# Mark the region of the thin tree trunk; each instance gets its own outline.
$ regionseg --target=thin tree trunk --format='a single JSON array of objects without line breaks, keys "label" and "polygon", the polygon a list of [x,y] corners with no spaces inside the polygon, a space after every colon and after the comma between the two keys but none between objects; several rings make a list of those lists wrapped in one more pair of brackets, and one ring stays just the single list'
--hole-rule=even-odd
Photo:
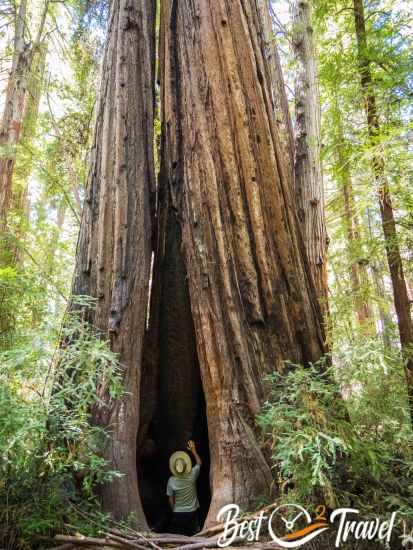
[{"label": "thin tree trunk", "polygon": [[328,291],[326,258],[328,241],[325,221],[324,204],[324,193],[321,162],[321,119],[317,69],[310,3],[304,0],[295,0],[292,4],[293,32],[293,45],[297,66],[295,88],[295,103],[296,107],[295,124],[296,137],[295,142],[295,185],[299,216],[301,223],[308,256],[317,292],[324,314],[328,311]]},{"label": "thin tree trunk", "polygon": [[32,104],[31,97],[35,98],[38,92],[37,88],[38,84],[32,73],[33,64],[37,53],[41,56],[41,50],[45,47],[42,43],[42,37],[46,22],[48,7],[48,1],[46,0],[40,19],[35,38],[32,44],[26,41],[27,31],[27,0],[21,0],[18,11],[16,15],[13,56],[12,65],[6,91],[5,105],[0,127],[0,146],[3,150],[0,159],[0,230],[4,231],[7,224],[7,217],[10,209],[13,205],[13,175],[16,158],[16,148],[22,137],[26,115]]},{"label": "thin tree trunk", "polygon": [[[375,285],[376,293],[379,298],[378,308],[381,325],[381,334],[384,345],[390,348],[394,345],[391,337],[393,333],[393,322],[391,313],[389,307],[383,274],[385,270],[385,266],[381,260],[374,260],[370,262],[371,275]],[[374,239],[373,225],[374,221],[372,218],[369,206],[366,211],[366,216],[370,240]]]},{"label": "thin tree trunk", "polygon": [[22,156],[29,155],[30,161],[23,159],[23,162],[19,163],[19,154],[17,157],[17,164],[14,172],[12,190],[11,208],[17,216],[17,222],[14,228],[14,233],[15,247],[12,246],[15,264],[19,265],[20,261],[21,252],[19,248],[19,242],[26,232],[30,209],[28,198],[29,186],[29,178],[33,168],[32,155],[32,146],[36,133],[38,121],[39,109],[45,73],[47,50],[47,44],[43,43],[38,45],[34,50],[31,70],[28,79],[27,95],[25,111],[22,125],[21,146],[26,150],[22,152]]},{"label": "thin tree trunk", "polygon": [[27,0],[21,0],[16,19],[12,65],[7,87],[4,110],[0,130],[0,144],[2,151],[0,158],[0,230],[5,231],[7,215],[10,208],[12,193],[12,178],[15,161],[16,146],[20,138],[22,124],[23,120],[27,86],[27,79],[30,70],[32,51],[25,41],[25,32],[27,12]]},{"label": "thin tree trunk", "polygon": [[[32,47],[26,43],[27,7],[27,0],[21,0],[16,16],[15,25],[14,44],[12,64],[5,94],[5,104],[0,129],[0,265],[16,267],[19,260],[19,252],[18,241],[24,230],[24,224],[27,217],[27,190],[28,172],[23,172],[17,186],[13,186],[13,177],[16,159],[17,147],[33,115],[37,116],[38,103],[40,98],[40,90],[32,75],[33,60],[37,52],[41,52],[40,47],[40,42],[46,18],[46,7],[40,22],[36,39]],[[4,342],[7,342],[7,336],[14,323],[14,312],[4,310],[0,314],[0,333]],[[12,232],[8,224],[8,217],[11,210],[17,213],[17,222]],[[0,301],[4,304],[6,289],[1,289],[0,294]]]},{"label": "thin tree trunk", "polygon": [[138,489],[136,462],[136,444],[140,418],[139,412],[143,337],[145,330],[151,257],[151,232],[150,195],[155,191],[153,158],[155,19],[155,0],[112,0],[90,171],[78,245],[73,294],[94,296],[97,300],[96,309],[88,313],[91,323],[110,339],[112,349],[118,354],[123,369],[125,396],[115,402],[104,396],[109,406],[95,412],[95,421],[109,429],[112,434],[105,455],[112,467],[124,475],[103,487],[103,505],[118,520],[133,516],[136,524],[141,527],[146,525]]},{"label": "thin tree trunk", "polygon": [[401,344],[404,353],[407,388],[410,404],[411,417],[413,422],[413,358],[412,354],[413,338],[413,330],[410,306],[399,245],[391,197],[385,171],[385,161],[378,147],[380,132],[380,126],[374,91],[374,85],[369,62],[363,0],[354,0],[354,13],[361,83],[363,94],[370,142],[373,148],[372,166],[376,183],[378,188],[379,202],[387,257],[392,284],[394,301],[397,318]]},{"label": "thin tree trunk", "polygon": [[161,18],[162,103],[163,107],[162,184],[170,197],[169,209],[181,226],[181,247],[188,285],[198,358],[206,404],[211,460],[210,482],[213,496],[206,524],[215,523],[218,510],[225,504],[236,502],[245,510],[260,496],[270,493],[273,476],[257,440],[253,421],[264,400],[263,375],[275,369],[284,371],[286,359],[296,363],[316,362],[325,351],[322,318],[292,200],[291,185],[281,143],[274,122],[269,71],[263,53],[262,33],[256,2],[252,0],[226,2],[222,0],[166,0],[163,4]]},{"label": "thin tree trunk", "polygon": [[343,194],[345,219],[347,234],[347,243],[348,255],[350,262],[350,276],[355,308],[358,321],[361,327],[369,332],[374,321],[373,312],[368,301],[364,299],[362,290],[366,282],[368,284],[368,273],[366,268],[366,264],[360,256],[361,252],[361,245],[359,233],[359,221],[355,208],[354,193],[342,123],[341,113],[336,101],[335,112],[336,115],[334,121],[336,132],[336,146],[338,170],[338,175]]}]

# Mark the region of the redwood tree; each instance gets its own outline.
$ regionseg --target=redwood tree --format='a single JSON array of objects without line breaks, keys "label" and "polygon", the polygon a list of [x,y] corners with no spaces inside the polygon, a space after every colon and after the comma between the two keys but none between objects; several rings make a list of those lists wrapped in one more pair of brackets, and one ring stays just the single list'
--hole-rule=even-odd
[{"label": "redwood tree", "polygon": [[[270,492],[273,476],[258,442],[254,427],[254,417],[260,409],[265,395],[262,379],[266,372],[285,369],[285,360],[304,364],[319,359],[325,350],[321,311],[312,279],[292,197],[292,184],[273,114],[269,68],[263,54],[264,47],[256,1],[252,0],[226,2],[222,0],[164,0],[161,13],[162,127],[163,132],[161,193],[170,197],[162,203],[159,220],[172,215],[180,225],[174,240],[161,235],[159,241],[167,246],[172,241],[176,250],[181,251],[190,300],[197,354],[206,404],[211,462],[210,479],[212,498],[207,523],[214,522],[221,506],[232,501],[247,509],[257,497]],[[161,231],[168,231],[167,224],[161,224]]]},{"label": "redwood tree", "polygon": [[[74,293],[97,297],[97,309],[88,312],[90,321],[111,338],[112,348],[119,353],[124,370],[125,397],[94,414],[97,421],[113,431],[105,456],[125,476],[104,488],[104,503],[115,517],[126,517],[133,511],[141,525],[145,523],[138,493],[136,466],[137,459],[141,492],[148,515],[153,487],[159,484],[159,506],[165,488],[154,473],[156,459],[144,460],[161,454],[160,475],[167,476],[168,453],[183,446],[192,432],[204,448],[204,476],[210,463],[209,482],[212,494],[207,523],[213,523],[221,506],[233,501],[246,508],[271,491],[273,476],[266,456],[259,444],[254,420],[266,396],[262,377],[270,371],[287,369],[285,361],[304,364],[317,361],[325,352],[322,317],[292,196],[292,176],[276,126],[271,96],[270,72],[265,57],[259,14],[255,0],[227,2],[223,0],[169,1],[162,2],[160,47],[162,120],[161,172],[158,188],[153,187],[153,54],[154,8],[148,0],[139,8],[130,0],[113,0],[90,176],[78,248]],[[152,242],[155,255],[149,330],[144,334]],[[156,212],[151,214],[151,193],[156,196]],[[150,487],[146,473],[156,479]]]},{"label": "redwood tree", "polygon": [[113,0],[111,4],[108,29],[89,178],[77,251],[76,268],[73,289],[73,295],[87,295],[96,298],[96,307],[88,312],[89,321],[110,339],[112,349],[118,353],[123,370],[125,396],[113,403],[108,396],[102,396],[107,405],[94,412],[95,421],[109,429],[111,435],[105,454],[112,467],[124,475],[103,488],[103,505],[116,518],[125,518],[134,514],[137,525],[146,526],[139,495],[136,464],[136,444],[139,422],[142,347],[145,328],[151,256],[151,230],[150,197],[155,191],[153,158],[155,19],[155,0]]}]

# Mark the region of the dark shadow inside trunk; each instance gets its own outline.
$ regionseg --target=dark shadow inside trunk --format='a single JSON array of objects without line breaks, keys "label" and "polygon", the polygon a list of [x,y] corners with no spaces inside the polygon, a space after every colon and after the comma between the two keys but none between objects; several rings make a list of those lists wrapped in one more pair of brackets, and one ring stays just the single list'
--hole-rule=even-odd
[{"label": "dark shadow inside trunk", "polygon": [[175,450],[185,450],[187,439],[194,439],[197,445],[198,452],[202,459],[201,473],[197,483],[197,489],[200,506],[200,519],[202,525],[207,515],[211,498],[209,482],[209,454],[208,435],[206,421],[205,403],[202,395],[199,404],[197,418],[193,431],[186,430],[181,438],[182,444],[177,444],[176,430],[169,430],[167,422],[161,422],[164,417],[164,411],[159,410],[149,428],[148,435],[139,460],[138,467],[140,491],[144,510],[149,526],[157,532],[168,532],[171,513],[166,494],[166,488],[168,480],[171,474],[169,468],[169,457]]},{"label": "dark shadow inside trunk", "polygon": [[166,485],[170,476],[169,463],[170,454],[178,450],[186,450],[188,439],[194,439],[202,462],[201,472],[197,485],[200,507],[201,525],[205,520],[211,499],[209,481],[209,446],[205,399],[202,386],[196,348],[195,332],[191,313],[186,274],[181,253],[180,226],[172,213],[168,221],[165,253],[155,277],[162,277],[159,285],[155,279],[152,314],[156,310],[150,321],[156,325],[152,347],[157,347],[157,352],[153,354],[144,372],[145,376],[142,386],[142,418],[147,427],[145,436],[138,444],[138,470],[140,491],[143,506],[149,526],[159,531],[168,531],[170,511],[166,494]]}]

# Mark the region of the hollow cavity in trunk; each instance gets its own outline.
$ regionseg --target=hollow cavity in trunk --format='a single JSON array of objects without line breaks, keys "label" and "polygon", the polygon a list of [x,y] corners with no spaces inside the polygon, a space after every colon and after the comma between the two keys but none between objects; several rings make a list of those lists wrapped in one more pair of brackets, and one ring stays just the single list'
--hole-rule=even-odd
[{"label": "hollow cavity in trunk", "polygon": [[147,362],[142,391],[142,420],[146,426],[142,440],[138,444],[138,466],[139,484],[143,506],[149,525],[159,531],[167,531],[170,512],[166,491],[167,482],[170,475],[169,460],[172,453],[178,450],[186,450],[188,440],[193,438],[202,461],[201,473],[197,483],[198,498],[200,503],[200,519],[202,524],[207,515],[211,498],[209,482],[209,444],[205,400],[196,348],[195,332],[192,319],[186,273],[181,253],[180,225],[172,213],[166,224],[166,234],[164,251],[154,273],[152,316],[149,329],[155,331],[153,345],[159,351]]}]

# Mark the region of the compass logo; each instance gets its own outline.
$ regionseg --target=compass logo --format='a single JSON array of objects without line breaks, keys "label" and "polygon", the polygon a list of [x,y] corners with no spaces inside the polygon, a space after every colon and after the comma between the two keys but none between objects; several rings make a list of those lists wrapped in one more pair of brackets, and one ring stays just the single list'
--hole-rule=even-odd
[{"label": "compass logo", "polygon": [[[272,513],[269,519],[268,525],[268,529],[273,541],[283,548],[297,548],[302,546],[329,528],[325,515],[325,506],[319,506],[316,511],[317,515],[314,522],[307,510],[300,506],[295,504],[288,504],[277,507]],[[276,517],[279,517],[285,528],[285,533],[281,536],[273,530],[273,524]]]},{"label": "compass logo", "polygon": [[339,508],[334,510],[327,520],[325,506],[321,505],[317,507],[314,520],[307,510],[298,504],[288,504],[277,506],[269,516],[263,511],[253,519],[241,520],[239,506],[235,504],[229,504],[221,509],[217,516],[217,520],[224,523],[224,530],[218,541],[218,547],[228,547],[237,537],[252,542],[259,540],[262,527],[265,522],[267,523],[267,530],[273,540],[280,548],[299,548],[332,527],[337,519],[337,531],[335,543],[335,547],[339,548],[342,542],[346,542],[351,537],[357,540],[370,540],[377,539],[389,542],[394,525],[397,512],[393,512],[389,521],[381,521],[377,518],[366,521],[356,519],[353,517],[359,514],[359,510],[351,508]]}]

